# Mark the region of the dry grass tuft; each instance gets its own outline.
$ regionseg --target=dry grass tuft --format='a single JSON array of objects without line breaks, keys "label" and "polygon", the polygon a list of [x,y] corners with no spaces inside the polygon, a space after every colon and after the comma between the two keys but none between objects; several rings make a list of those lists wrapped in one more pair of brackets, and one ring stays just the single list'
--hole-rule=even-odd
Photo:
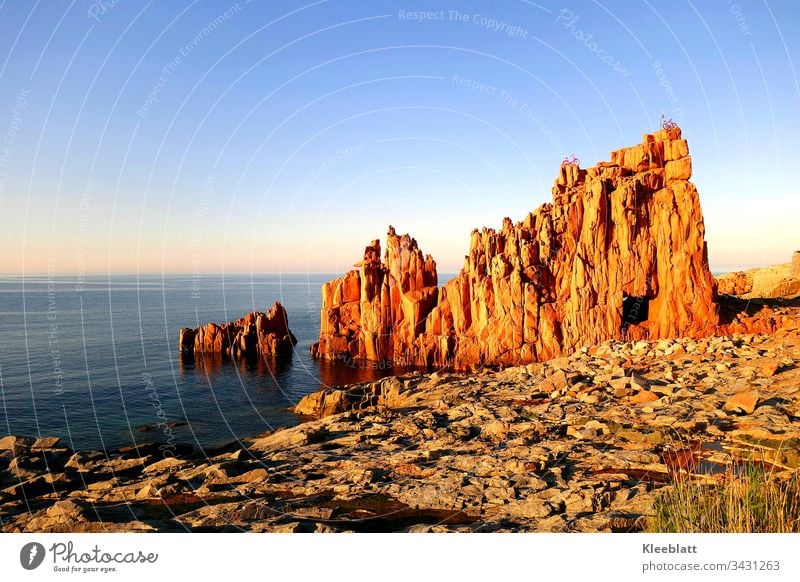
[{"label": "dry grass tuft", "polygon": [[787,477],[766,470],[755,464],[749,464],[733,472],[726,473],[720,482],[709,484],[697,480],[681,479],[665,489],[656,502],[653,515],[648,521],[647,530],[651,532],[680,533],[800,533],[800,473]]}]

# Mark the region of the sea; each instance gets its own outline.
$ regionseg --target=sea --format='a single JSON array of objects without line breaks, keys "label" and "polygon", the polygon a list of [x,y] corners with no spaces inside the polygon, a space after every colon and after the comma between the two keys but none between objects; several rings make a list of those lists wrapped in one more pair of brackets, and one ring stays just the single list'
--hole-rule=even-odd
[{"label": "sea", "polygon": [[[152,275],[71,277],[46,276],[0,277],[0,434],[61,437],[63,443],[76,450],[105,450],[133,444],[157,443],[161,446],[191,445],[197,451],[211,449],[301,421],[290,409],[300,398],[321,388],[377,379],[404,371],[372,363],[319,362],[310,358],[310,346],[319,336],[321,285],[336,275]],[[289,326],[299,341],[291,357],[274,360],[231,361],[220,358],[183,358],[178,350],[179,328],[235,320],[252,311],[266,311],[278,300],[287,308]]]}]

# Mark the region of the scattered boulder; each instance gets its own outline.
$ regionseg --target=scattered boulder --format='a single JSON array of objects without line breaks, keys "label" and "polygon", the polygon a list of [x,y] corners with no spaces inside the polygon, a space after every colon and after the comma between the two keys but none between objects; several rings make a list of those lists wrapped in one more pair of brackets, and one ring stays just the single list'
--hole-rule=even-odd
[{"label": "scattered boulder", "polygon": [[777,360],[771,359],[760,362],[759,369],[763,377],[772,377],[780,370],[780,364]]},{"label": "scattered boulder", "polygon": [[0,451],[9,451],[13,454],[22,451],[26,451],[34,444],[35,440],[29,437],[23,437],[10,435],[0,438]]},{"label": "scattered boulder", "polygon": [[742,392],[732,395],[724,404],[724,410],[730,412],[748,414],[752,414],[755,410],[759,403],[760,397],[758,392],[754,391]]},{"label": "scattered boulder", "polygon": [[267,436],[253,440],[249,448],[254,451],[265,452],[284,450],[319,441],[324,437],[326,431],[322,428],[311,425],[300,425],[295,427],[279,430]]},{"label": "scattered boulder", "polygon": [[172,457],[167,457],[144,467],[142,471],[144,473],[158,473],[173,470],[179,467],[186,465],[187,461]]},{"label": "scattered boulder", "polygon": [[653,392],[642,390],[633,396],[629,398],[629,402],[636,405],[643,404],[655,401],[659,399],[659,395]]},{"label": "scattered boulder", "polygon": [[320,418],[352,410],[362,410],[372,407],[401,408],[410,405],[413,401],[414,395],[412,390],[405,387],[403,383],[396,377],[391,377],[375,382],[370,382],[337,388],[326,388],[305,396],[295,405],[294,410],[298,415],[316,417]]},{"label": "scattered boulder", "polygon": [[295,413],[305,416],[321,417],[333,415],[347,411],[350,407],[347,394],[344,390],[336,389],[324,389],[305,396],[295,405],[294,409]]}]

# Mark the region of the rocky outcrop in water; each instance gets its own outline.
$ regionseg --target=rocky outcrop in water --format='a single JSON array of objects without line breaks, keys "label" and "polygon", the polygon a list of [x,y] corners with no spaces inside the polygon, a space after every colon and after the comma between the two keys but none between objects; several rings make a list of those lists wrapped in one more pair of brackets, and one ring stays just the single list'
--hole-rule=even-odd
[{"label": "rocky outcrop in water", "polygon": [[713,334],[718,322],[715,282],[709,271],[703,221],[697,190],[689,180],[692,168],[687,144],[677,127],[645,135],[641,144],[612,152],[611,160],[586,169],[570,164],[563,165],[553,188],[553,199],[516,224],[505,218],[501,229],[474,230],[461,273],[438,289],[434,259],[423,256],[414,239],[389,232],[385,259],[380,261],[380,244],[374,240],[355,270],[323,286],[320,341],[311,348],[314,357],[386,360],[411,365],[468,369],[486,365],[511,365],[540,361],[609,339],[631,338],[698,337]]},{"label": "rocky outcrop in water", "polygon": [[298,341],[288,327],[288,318],[285,308],[277,301],[268,312],[253,312],[233,322],[220,324],[210,323],[194,329],[182,328],[179,333],[179,350],[185,355],[220,354],[231,357],[239,357],[259,355],[266,356],[274,356],[290,353]]}]

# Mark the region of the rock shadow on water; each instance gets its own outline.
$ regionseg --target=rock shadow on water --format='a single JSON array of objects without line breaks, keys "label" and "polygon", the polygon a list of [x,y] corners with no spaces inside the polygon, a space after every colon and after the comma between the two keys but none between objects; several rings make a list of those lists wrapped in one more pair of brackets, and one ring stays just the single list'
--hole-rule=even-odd
[{"label": "rock shadow on water", "polygon": [[337,359],[335,360],[319,360],[315,362],[319,375],[320,388],[336,387],[380,380],[387,377],[404,375],[416,372],[425,373],[426,369],[420,367],[395,365],[390,361],[375,361],[351,359]]},{"label": "rock shadow on water", "polygon": [[236,358],[231,358],[219,353],[208,353],[197,355],[181,354],[179,360],[179,367],[181,375],[188,375],[201,373],[209,377],[214,377],[231,372],[235,367],[249,375],[279,379],[288,375],[293,367],[293,359],[292,354],[283,354],[278,356],[268,357],[255,354]]},{"label": "rock shadow on water", "polygon": [[[298,369],[294,354],[287,354],[271,357],[260,355],[233,358],[217,353],[208,353],[195,355],[181,354],[179,360],[180,373],[184,376],[201,375],[209,379],[228,377],[236,370],[243,376],[267,379],[268,384],[278,388],[285,384],[297,383],[296,373],[305,370],[302,363]],[[374,361],[350,359],[312,361],[308,387],[313,390],[329,387],[336,387],[375,381],[385,378],[413,373],[425,373],[426,369],[420,367],[394,364],[390,361]]]}]

